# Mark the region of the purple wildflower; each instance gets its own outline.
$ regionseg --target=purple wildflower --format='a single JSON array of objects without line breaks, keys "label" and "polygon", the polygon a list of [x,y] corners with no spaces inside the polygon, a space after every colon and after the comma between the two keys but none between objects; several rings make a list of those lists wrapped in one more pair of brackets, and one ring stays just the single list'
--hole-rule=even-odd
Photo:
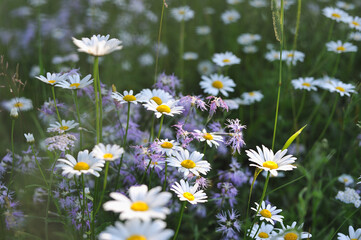
[{"label": "purple wildflower", "polygon": [[215,112],[216,112],[217,108],[220,108],[227,111],[228,113],[228,107],[226,103],[226,102],[223,101],[222,98],[213,96],[208,96],[206,99],[208,100],[209,110],[209,115],[208,119],[211,119]]},{"label": "purple wildflower", "polygon": [[240,239],[239,234],[241,228],[240,221],[236,218],[240,217],[237,211],[233,209],[230,210],[232,211],[222,212],[216,215],[217,221],[219,225],[219,227],[217,227],[216,232],[221,232],[222,234],[223,239]]},{"label": "purple wildflower", "polygon": [[231,146],[233,155],[237,150],[238,154],[240,154],[241,148],[245,143],[243,139],[243,134],[242,132],[245,127],[245,125],[241,125],[239,119],[227,119],[228,124],[226,124],[226,127],[229,128],[229,134],[228,132],[229,137],[225,143],[227,146]]},{"label": "purple wildflower", "polygon": [[159,76],[156,83],[153,86],[153,88],[158,88],[170,93],[172,96],[176,96],[175,95],[176,88],[180,86],[180,81],[174,74],[172,75],[167,75],[164,73],[163,73],[159,75]]},{"label": "purple wildflower", "polygon": [[237,193],[238,195],[238,190],[236,189],[232,183],[226,182],[221,182],[217,184],[217,188],[221,189],[221,193],[215,193],[214,192],[213,197],[216,201],[215,202],[217,206],[218,207],[222,207],[226,203],[226,199],[232,208],[237,202],[236,197]]},{"label": "purple wildflower", "polygon": [[45,143],[49,151],[53,151],[60,150],[58,151],[64,152],[75,146],[75,142],[77,139],[75,136],[75,135],[69,133],[58,135],[45,139]]}]

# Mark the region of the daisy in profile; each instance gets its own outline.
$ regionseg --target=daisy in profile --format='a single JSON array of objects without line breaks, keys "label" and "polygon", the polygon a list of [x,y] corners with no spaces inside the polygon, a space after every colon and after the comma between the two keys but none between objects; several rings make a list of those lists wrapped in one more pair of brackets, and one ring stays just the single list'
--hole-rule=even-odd
[{"label": "daisy in profile", "polygon": [[213,55],[212,60],[214,63],[221,67],[237,64],[239,64],[241,61],[241,59],[240,59],[232,53],[230,52],[226,52],[224,53],[217,53]]},{"label": "daisy in profile", "polygon": [[228,97],[228,92],[233,92],[236,85],[233,80],[226,76],[225,76],[218,74],[213,74],[208,77],[203,75],[202,77],[202,81],[200,83],[201,88],[205,90],[203,91],[208,94],[216,96],[221,92],[224,96]]},{"label": "daisy in profile", "polygon": [[113,145],[107,144],[106,146],[102,143],[98,143],[93,149],[91,153],[95,158],[106,161],[113,161],[120,158],[124,152],[124,149],[120,147],[121,146],[115,144]]},{"label": "daisy in profile", "polygon": [[208,75],[212,74],[215,70],[215,65],[211,62],[207,60],[199,62],[198,66],[197,67],[198,72],[202,75]]},{"label": "daisy in profile", "polygon": [[85,77],[82,79],[80,79],[80,75],[78,74],[68,75],[68,80],[66,81],[62,81],[57,83],[56,86],[61,87],[67,89],[74,89],[74,90],[83,88],[88,86],[93,83],[93,79],[89,79],[91,78],[91,75],[90,74]]},{"label": "daisy in profile", "polygon": [[351,15],[348,19],[347,17],[346,23],[349,24],[349,27],[359,31],[361,31],[361,18],[357,16],[351,17]]},{"label": "daisy in profile", "polygon": [[342,81],[334,80],[328,84],[325,85],[326,89],[327,89],[331,92],[337,92],[342,96],[350,96],[351,93],[356,93],[355,86],[351,84],[343,83]]},{"label": "daisy in profile", "polygon": [[350,234],[346,235],[342,233],[338,233],[338,237],[337,240],[360,240],[361,238],[361,228],[359,228],[355,231],[353,227],[351,226],[349,226],[349,233]]},{"label": "daisy in profile", "polygon": [[327,7],[322,10],[322,11],[325,16],[338,22],[343,21],[348,17],[348,14],[344,11],[338,8],[328,7]]},{"label": "daisy in profile", "polygon": [[171,186],[171,190],[175,192],[177,195],[180,201],[187,201],[192,204],[195,204],[207,202],[207,196],[204,192],[203,190],[198,190],[199,186],[196,182],[194,186],[190,186],[188,185],[190,184],[182,179],[181,178],[180,183],[176,182]]},{"label": "daisy in profile", "polygon": [[167,192],[161,192],[162,188],[160,186],[153,188],[148,191],[148,188],[145,184],[140,186],[133,186],[129,188],[129,198],[121,193],[115,192],[110,193],[110,197],[115,200],[108,201],[102,205],[106,211],[112,211],[116,213],[120,213],[119,217],[121,220],[130,219],[140,219],[144,221],[148,221],[153,218],[160,219],[165,219],[166,215],[170,213],[170,210],[166,206],[171,198],[171,193]]},{"label": "daisy in profile", "polygon": [[257,216],[259,216],[261,221],[264,220],[271,223],[273,225],[276,223],[273,221],[282,222],[284,217],[281,215],[279,215],[277,214],[283,211],[280,209],[278,209],[274,206],[273,208],[270,203],[266,205],[265,201],[262,201],[261,205],[259,208],[259,204],[255,202],[256,208],[250,208],[253,210],[257,212],[258,210]]},{"label": "daisy in profile", "polygon": [[191,173],[197,176],[201,173],[202,174],[207,174],[207,173],[211,168],[210,164],[206,160],[202,160],[204,154],[203,154],[199,152],[195,151],[190,154],[189,154],[188,150],[181,149],[180,151],[174,153],[174,156],[171,157],[167,159],[168,165],[173,167],[177,167],[179,172],[183,172],[184,174],[184,178],[185,178]]},{"label": "daisy in profile", "polygon": [[286,228],[283,224],[283,222],[281,222],[282,228],[278,234],[276,234],[274,238],[271,239],[278,240],[292,240],[297,239],[295,240],[305,239],[309,239],[313,236],[310,233],[306,232],[302,232],[303,224],[297,227],[297,223],[295,222],[293,222],[291,226],[287,225]]},{"label": "daisy in profile", "polygon": [[354,179],[352,178],[353,177],[347,174],[343,174],[338,177],[338,181],[345,184],[345,186],[348,186],[354,183]]},{"label": "daisy in profile", "polygon": [[173,8],[171,11],[172,16],[179,22],[183,21],[187,21],[193,18],[194,16],[194,11],[188,6],[181,6],[183,7]]},{"label": "daisy in profile", "polygon": [[66,159],[59,159],[56,161],[61,162],[56,166],[63,169],[62,175],[71,178],[75,175],[75,176],[79,176],[82,174],[91,174],[97,177],[101,176],[100,175],[99,173],[104,165],[104,161],[103,160],[99,160],[95,158],[90,154],[88,150],[83,150],[85,151],[79,151],[78,155],[76,160],[72,155],[69,154],[65,155]]},{"label": "daisy in profile", "polygon": [[270,171],[270,173],[276,176],[278,175],[278,171],[290,171],[297,167],[292,164],[295,162],[296,158],[291,155],[284,155],[287,153],[287,149],[283,150],[279,150],[275,155],[272,150],[269,149],[262,145],[263,150],[257,146],[257,152],[253,150],[246,150],[246,153],[249,158],[249,162],[250,161],[254,163],[249,165],[252,166],[262,169],[266,171]]},{"label": "daisy in profile", "polygon": [[355,7],[355,5],[351,3],[349,3],[342,1],[337,1],[336,4],[337,7],[340,8],[341,8],[348,11],[349,10],[353,10]]},{"label": "daisy in profile", "polygon": [[263,98],[263,94],[259,91],[251,91],[253,92],[248,92],[242,93],[241,97],[241,101],[240,104],[245,105],[250,105],[256,102],[258,102],[262,100]]},{"label": "daisy in profile", "polygon": [[124,91],[123,94],[122,94],[118,92],[112,92],[112,98],[117,101],[117,102],[121,104],[127,103],[131,103],[138,104],[136,103],[141,102],[140,97],[141,99],[141,95],[139,93],[135,95],[133,95],[133,90],[128,91]]},{"label": "daisy in profile", "polygon": [[32,144],[36,141],[35,140],[34,137],[32,133],[26,133],[28,134],[25,133],[24,135],[26,139],[27,143]]},{"label": "daisy in profile", "polygon": [[157,145],[155,149],[155,151],[160,153],[165,154],[168,156],[170,156],[174,154],[174,152],[179,151],[182,149],[179,143],[174,140],[163,139],[158,141],[157,140]]},{"label": "daisy in profile", "polygon": [[356,41],[361,41],[361,32],[352,32],[350,33],[348,38],[351,40]]},{"label": "daisy in profile", "polygon": [[145,106],[147,110],[154,111],[155,114],[157,118],[159,118],[163,115],[174,116],[174,114],[181,114],[184,108],[181,106],[177,106],[178,101],[170,100],[167,102],[163,103],[160,105],[157,104],[154,100],[150,100],[150,101],[144,104],[144,108]]},{"label": "daisy in profile", "polygon": [[259,41],[261,40],[261,36],[259,34],[243,33],[245,34],[241,34],[237,39],[237,42],[241,45],[250,45],[257,41]]},{"label": "daisy in profile", "polygon": [[183,55],[183,59],[186,60],[194,60],[198,59],[198,54],[194,52],[185,52]]},{"label": "daisy in profile", "polygon": [[299,62],[303,62],[304,60],[305,54],[299,51],[287,51],[287,50],[282,52],[282,60],[285,61],[289,66],[292,62],[292,65],[296,65],[298,61]]},{"label": "daisy in profile", "polygon": [[333,52],[337,53],[352,52],[356,52],[357,50],[357,46],[353,45],[353,44],[348,42],[342,43],[342,41],[340,40],[336,41],[331,41],[327,43],[326,44],[327,50]]},{"label": "daisy in profile", "polygon": [[61,123],[57,122],[53,123],[51,123],[49,128],[46,130],[49,132],[54,132],[63,133],[72,129],[80,125],[73,120],[68,121],[64,120],[63,119]]},{"label": "daisy in profile", "polygon": [[316,83],[313,77],[305,77],[307,78],[303,78],[293,79],[291,82],[292,84],[295,89],[300,89],[309,91],[314,90],[312,91],[317,91],[317,81]]},{"label": "daisy in profile", "polygon": [[165,102],[168,102],[169,100],[173,100],[173,97],[167,92],[161,89],[143,89],[140,93],[140,101],[147,102],[151,100],[155,101],[158,105],[160,105]]},{"label": "daisy in profile", "polygon": [[223,13],[222,13],[221,17],[222,21],[226,24],[228,24],[236,22],[240,19],[241,15],[235,10],[231,9],[233,10],[228,10]]},{"label": "daisy in profile", "polygon": [[252,239],[259,240],[271,240],[273,236],[274,232],[273,231],[274,228],[273,225],[262,222],[261,225],[255,223],[251,231],[250,236]]},{"label": "daisy in profile", "polygon": [[33,105],[31,100],[23,97],[19,97],[21,98],[14,98],[8,101],[4,101],[2,104],[4,108],[10,112],[13,108],[17,109],[19,111],[27,111],[33,109]]},{"label": "daisy in profile", "polygon": [[73,37],[73,43],[78,47],[78,51],[80,52],[84,52],[94,56],[103,56],[108,54],[114,51],[122,49],[121,43],[123,43],[119,40],[114,38],[110,39],[109,40],[109,35],[103,36],[105,35],[93,35],[90,39],[88,38],[83,38],[79,40]]},{"label": "daisy in profile", "polygon": [[218,142],[223,142],[223,140],[222,136],[218,135],[215,133],[208,133],[205,128],[201,131],[196,129],[195,131],[194,129],[195,134],[194,134],[198,140],[202,142],[205,141],[211,148],[213,144],[216,148],[220,145],[219,144]]},{"label": "daisy in profile", "polygon": [[58,83],[66,80],[67,76],[66,74],[56,73],[52,73],[48,72],[45,77],[41,75],[39,76],[37,76],[35,77],[41,81],[54,86],[54,85]]},{"label": "daisy in profile", "polygon": [[115,226],[110,226],[105,229],[99,236],[99,240],[168,240],[174,235],[174,231],[166,228],[166,223],[160,220],[150,221],[142,221],[139,219],[133,219],[125,222],[124,224],[120,222],[115,222]]}]

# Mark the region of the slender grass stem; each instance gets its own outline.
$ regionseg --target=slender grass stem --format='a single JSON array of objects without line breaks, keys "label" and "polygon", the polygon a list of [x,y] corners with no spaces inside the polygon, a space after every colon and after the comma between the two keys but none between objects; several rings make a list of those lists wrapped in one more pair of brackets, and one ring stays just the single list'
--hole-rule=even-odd
[{"label": "slender grass stem", "polygon": [[160,122],[160,126],[158,132],[157,138],[159,139],[160,138],[161,130],[163,123],[164,118],[164,114],[162,114]]},{"label": "slender grass stem", "polygon": [[307,121],[308,125],[310,123],[318,112],[319,109],[325,98],[326,97],[327,91],[323,91],[325,92],[323,93],[319,102],[314,109]]},{"label": "slender grass stem", "polygon": [[349,215],[342,223],[338,228],[332,235],[329,239],[330,240],[334,239],[333,238],[336,234],[341,228],[352,216],[358,212],[361,208],[360,207],[358,208]]},{"label": "slender grass stem", "polygon": [[81,210],[82,216],[81,223],[82,221],[81,232],[81,236],[83,236],[84,232],[84,225],[85,227],[84,221],[84,217],[83,219],[84,213],[84,205],[82,203],[81,195],[79,189],[81,188],[75,176],[74,175],[74,179],[77,190],[76,192],[78,193],[78,199]]},{"label": "slender grass stem", "polygon": [[57,107],[55,92],[55,87],[53,86],[51,87],[52,91],[53,99],[55,108],[57,115],[59,123],[61,124],[62,121]]},{"label": "slender grass stem", "polygon": [[99,71],[98,67],[99,63],[99,59],[98,56],[95,56],[94,59],[93,69],[94,85],[95,104],[96,110],[96,143],[98,144],[100,143],[99,120],[99,105],[98,86],[98,71]]},{"label": "slender grass stem", "polygon": [[337,56],[334,68],[333,67],[333,71],[331,77],[334,77],[337,72],[339,66],[341,54],[337,54]]},{"label": "slender grass stem", "polygon": [[85,185],[84,178],[84,174],[81,174],[81,182],[82,186],[83,202],[82,216],[83,222],[83,228],[86,230],[85,212],[85,211],[87,207],[85,192]]},{"label": "slender grass stem", "polygon": [[145,177],[146,174],[149,168],[151,163],[151,158],[143,174],[141,179],[140,184],[143,184]]},{"label": "slender grass stem", "polygon": [[180,211],[180,212],[177,228],[175,234],[173,238],[173,240],[176,240],[180,229],[181,224],[184,211],[186,205],[186,201],[185,200],[182,204]]},{"label": "slender grass stem", "polygon": [[98,74],[97,78],[98,82],[98,89],[99,93],[98,97],[99,101],[98,104],[99,102],[99,141],[101,142],[103,141],[102,136],[102,128],[103,116],[103,112],[102,99],[101,84],[99,74],[99,67],[97,73]]},{"label": "slender grass stem", "polygon": [[161,190],[165,191],[166,190],[167,180],[167,163],[165,160],[165,171],[164,176],[163,189]]},{"label": "slender grass stem", "polygon": [[[185,22],[183,19],[181,22],[180,38],[179,55],[179,64],[180,78],[182,81],[184,81],[184,61],[183,59],[184,49],[185,27]],[[183,89],[185,84],[184,82],[183,82]]]},{"label": "slender grass stem", "polygon": [[35,161],[40,172],[44,182],[47,188],[49,188],[49,186],[46,179],[44,174],[42,170],[39,162],[36,156],[35,149],[34,151],[33,145],[30,145],[32,150],[33,156],[34,154]]},{"label": "slender grass stem", "polygon": [[159,26],[158,35],[157,47],[156,56],[155,68],[154,81],[154,85],[156,82],[157,75],[159,56],[159,52],[160,44],[162,29],[164,13],[165,4],[164,0],[162,0],[162,6],[160,22]]},{"label": "slender grass stem", "polygon": [[14,131],[15,123],[15,119],[12,119],[11,126],[11,143],[12,159],[12,165],[10,177],[10,181],[13,181],[13,177],[15,165],[15,161],[14,146]]},{"label": "slender grass stem", "polygon": [[103,187],[101,195],[100,200],[96,209],[94,215],[96,215],[100,209],[104,196],[105,191],[107,183],[107,178],[109,166],[109,161],[106,162],[105,171],[103,185]]},{"label": "slender grass stem", "polygon": [[80,142],[80,149],[82,149],[83,138],[82,127],[81,121],[80,112],[78,101],[78,90],[75,90],[73,93],[74,100],[76,108],[77,115],[79,126]]},{"label": "slender grass stem", "polygon": [[305,101],[306,95],[306,90],[304,90],[303,93],[301,101],[300,106],[297,113],[295,119],[296,124],[297,122],[297,121],[303,109]]},{"label": "slender grass stem", "polygon": [[151,128],[151,132],[149,138],[149,142],[152,141],[153,141],[154,137],[154,129],[155,121],[155,117],[154,113],[152,117]]},{"label": "slender grass stem", "polygon": [[325,133],[328,128],[329,124],[330,124],[332,119],[335,112],[336,107],[337,105],[338,99],[338,95],[336,95],[334,103],[332,109],[331,114],[330,114],[328,119],[320,135],[319,136],[317,141],[316,142],[320,140],[321,140]]}]

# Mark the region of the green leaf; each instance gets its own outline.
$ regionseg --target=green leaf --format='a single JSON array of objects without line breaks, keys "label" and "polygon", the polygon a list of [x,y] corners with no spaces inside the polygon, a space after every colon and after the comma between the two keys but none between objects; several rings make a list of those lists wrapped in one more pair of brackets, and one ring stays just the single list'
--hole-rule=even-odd
[{"label": "green leaf", "polygon": [[299,130],[295,133],[287,140],[282,149],[283,150],[287,149],[298,136],[307,125],[307,124],[304,126]]}]

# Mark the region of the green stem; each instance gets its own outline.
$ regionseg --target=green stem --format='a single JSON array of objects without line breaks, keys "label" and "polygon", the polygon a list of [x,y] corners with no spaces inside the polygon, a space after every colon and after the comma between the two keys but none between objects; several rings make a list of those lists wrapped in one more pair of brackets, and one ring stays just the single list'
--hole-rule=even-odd
[{"label": "green stem", "polygon": [[304,90],[303,93],[300,106],[295,119],[296,125],[297,123],[297,121],[303,109],[305,101],[306,94],[306,90]]},{"label": "green stem", "polygon": [[319,109],[322,103],[326,96],[327,92],[328,91],[324,91],[318,104],[314,109],[309,118],[307,121],[308,125],[310,123],[318,112]]},{"label": "green stem", "polygon": [[326,125],[325,125],[323,130],[319,136],[318,140],[317,141],[321,140],[325,133],[328,127],[331,122],[333,116],[335,112],[336,107],[338,100],[338,96],[337,94],[332,108],[331,114],[330,114],[328,119]]},{"label": "green stem", "polygon": [[161,190],[165,191],[166,190],[167,180],[167,162],[165,162],[165,174],[164,178],[163,189]]},{"label": "green stem", "polygon": [[83,197],[83,204],[82,215],[83,225],[83,229],[87,230],[86,229],[85,213],[85,211],[86,207],[87,209],[86,198],[85,193],[85,189],[84,174],[81,174],[82,187]]},{"label": "green stem", "polygon": [[164,0],[162,0],[162,6],[160,22],[158,34],[158,39],[157,46],[156,57],[155,70],[154,81],[154,85],[156,82],[157,76],[157,72],[159,56],[159,51],[161,35],[162,30],[163,20],[165,4]]},{"label": "green stem", "polygon": [[81,120],[79,107],[78,100],[78,90],[75,90],[75,92],[73,92],[74,100],[76,108],[77,116],[79,125],[80,141],[80,149],[82,149],[82,137],[83,137]]},{"label": "green stem", "polygon": [[83,219],[84,213],[84,205],[82,204],[81,195],[79,189],[80,189],[80,185],[79,185],[77,180],[74,174],[74,179],[77,190],[78,191],[76,191],[78,195],[78,199],[82,214],[82,218],[81,220],[82,224],[81,231],[81,236],[83,236],[84,230],[84,228],[83,228],[85,224],[84,223],[84,217]]},{"label": "green stem", "polygon": [[96,136],[97,138],[96,143],[99,144],[100,142],[99,122],[99,106],[98,87],[98,69],[99,61],[98,56],[95,56],[94,59],[93,69],[94,85],[95,104],[96,110]]},{"label": "green stem", "polygon": [[57,106],[55,94],[55,87],[53,86],[51,87],[52,91],[52,92],[54,104],[56,111],[59,122],[61,125],[62,120],[61,122],[61,119]]},{"label": "green stem", "polygon": [[11,143],[12,159],[12,165],[10,178],[12,182],[13,181],[13,177],[15,165],[15,161],[14,146],[14,131],[15,121],[13,118],[11,126]]},{"label": "green stem", "polygon": [[154,137],[154,130],[155,120],[155,116],[153,113],[152,119],[151,132],[149,138],[149,142],[153,141]]},{"label": "green stem", "polygon": [[149,162],[143,174],[141,179],[140,184],[143,184],[144,179],[147,172],[149,168],[151,163],[151,159],[149,159]]},{"label": "green stem", "polygon": [[99,67],[97,72],[98,76],[97,77],[98,81],[98,85],[99,97],[98,95],[99,101],[99,134],[100,142],[102,142],[103,141],[102,136],[102,130],[103,112],[102,99],[101,86],[99,74]]},{"label": "green stem", "polygon": [[97,214],[100,209],[102,201],[103,201],[103,199],[106,187],[107,182],[107,178],[109,166],[109,161],[107,161],[106,164],[105,168],[105,172],[103,184],[103,187],[101,195],[100,200],[96,209],[94,216]]},{"label": "green stem", "polygon": [[34,150],[33,145],[31,145],[32,152],[34,156],[35,160],[36,163],[40,172],[44,182],[45,182],[46,187],[49,188],[49,186],[47,182],[44,174],[38,161]]},{"label": "green stem", "polygon": [[184,211],[186,205],[186,201],[185,200],[182,204],[180,211],[180,214],[177,227],[175,234],[173,238],[173,240],[176,240],[180,229],[182,219]]},{"label": "green stem", "polygon": [[331,77],[334,77],[337,72],[340,60],[341,54],[339,54],[341,53],[337,54],[337,56],[334,68],[333,67],[333,71]]},{"label": "green stem", "polygon": [[179,52],[179,59],[180,77],[181,81],[183,81],[183,88],[185,84],[184,83],[184,62],[183,58],[184,50],[184,38],[185,26],[185,22],[183,19],[181,22],[180,43]]},{"label": "green stem", "polygon": [[164,118],[164,114],[162,114],[160,122],[160,126],[158,132],[157,138],[159,139],[160,138],[161,130],[163,123]]},{"label": "green stem", "polygon": [[340,229],[352,216],[358,212],[361,208],[360,207],[358,208],[347,217],[342,223],[339,227],[333,234],[329,239],[330,240],[334,239],[333,238]]}]

